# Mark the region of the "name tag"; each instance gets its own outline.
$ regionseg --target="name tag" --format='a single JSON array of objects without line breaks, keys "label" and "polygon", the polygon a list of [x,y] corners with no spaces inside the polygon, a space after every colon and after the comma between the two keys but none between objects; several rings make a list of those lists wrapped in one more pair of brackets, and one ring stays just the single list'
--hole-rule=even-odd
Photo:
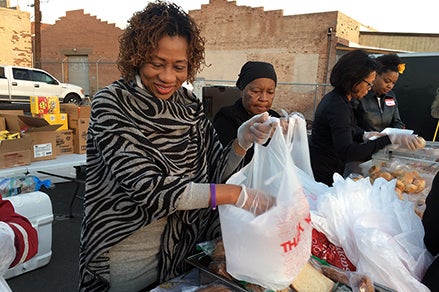
[{"label": "name tag", "polygon": [[392,98],[390,99],[385,99],[385,104],[388,106],[395,106],[396,104],[394,99]]}]

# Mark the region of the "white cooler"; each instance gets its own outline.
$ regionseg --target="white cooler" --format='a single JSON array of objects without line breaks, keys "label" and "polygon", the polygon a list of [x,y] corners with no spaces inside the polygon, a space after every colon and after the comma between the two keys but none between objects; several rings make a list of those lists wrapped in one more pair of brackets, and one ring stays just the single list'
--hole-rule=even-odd
[{"label": "white cooler", "polygon": [[19,195],[5,198],[11,201],[17,213],[27,217],[38,232],[38,253],[28,261],[18,265],[10,269],[4,274],[4,278],[8,279],[44,266],[48,264],[51,258],[52,252],[51,248],[52,244],[52,231],[53,213],[51,201],[47,194],[39,191],[36,192],[20,194]]}]

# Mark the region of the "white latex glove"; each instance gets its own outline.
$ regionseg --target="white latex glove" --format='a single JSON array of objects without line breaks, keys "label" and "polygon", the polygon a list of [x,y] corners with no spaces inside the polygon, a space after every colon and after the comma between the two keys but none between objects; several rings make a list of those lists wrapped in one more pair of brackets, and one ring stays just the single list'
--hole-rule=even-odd
[{"label": "white latex glove", "polygon": [[363,134],[363,141],[373,140],[374,139],[381,136],[382,136],[386,135],[375,131],[367,132],[365,131]]},{"label": "white latex glove", "polygon": [[261,191],[249,188],[247,188],[243,185],[241,185],[242,189],[237,201],[236,200],[235,206],[251,212],[256,216],[266,212],[268,210],[273,206],[274,206],[276,201],[274,197]]},{"label": "white latex glove", "polygon": [[397,144],[409,149],[412,151],[423,148],[425,146],[425,142],[424,139],[415,135],[401,134],[391,134],[389,135],[388,135],[392,143],[393,144]]},{"label": "white latex glove", "polygon": [[268,112],[265,112],[258,115],[256,115],[249,120],[243,123],[238,129],[237,135],[238,141],[239,146],[244,149],[247,150],[252,147],[255,142],[261,144],[265,144],[270,136],[274,126],[270,122],[269,124],[265,123],[269,118]]}]

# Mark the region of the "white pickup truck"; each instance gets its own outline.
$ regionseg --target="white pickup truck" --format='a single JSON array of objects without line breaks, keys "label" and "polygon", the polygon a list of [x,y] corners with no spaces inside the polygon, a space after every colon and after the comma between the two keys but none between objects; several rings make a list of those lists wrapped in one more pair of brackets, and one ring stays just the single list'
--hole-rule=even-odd
[{"label": "white pickup truck", "polygon": [[55,96],[59,97],[60,102],[81,104],[80,103],[85,98],[82,87],[71,84],[62,83],[45,71],[40,69],[15,66],[8,66],[0,65],[0,101],[19,102],[29,102],[31,96]]}]

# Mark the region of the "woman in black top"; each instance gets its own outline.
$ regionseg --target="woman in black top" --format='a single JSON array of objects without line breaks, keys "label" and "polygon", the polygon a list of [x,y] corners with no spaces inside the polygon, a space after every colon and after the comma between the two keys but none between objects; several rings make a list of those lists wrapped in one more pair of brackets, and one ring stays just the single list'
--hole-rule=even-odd
[{"label": "woman in black top", "polygon": [[[424,242],[429,252],[434,256],[436,256],[439,254],[439,224],[438,226],[439,218],[439,171],[435,176],[432,185],[431,189],[427,197],[426,202],[426,209],[423,215],[422,220],[425,232],[424,238]],[[439,291],[439,258],[436,257],[433,263],[429,267],[422,281],[422,283],[428,287],[432,291]]]},{"label": "woman in black top", "polygon": [[[266,62],[250,61],[242,66],[236,85],[241,91],[241,99],[237,100],[234,105],[224,107],[220,109],[213,119],[213,124],[218,134],[220,140],[224,147],[237,138],[237,130],[244,122],[257,115],[267,111],[270,116],[279,117],[281,116],[271,108],[274,99],[277,82],[277,78],[275,70],[272,64]],[[244,160],[245,165],[251,161],[254,153],[253,148],[248,150]]]},{"label": "woman in black top", "polygon": [[368,92],[364,98],[352,100],[354,111],[360,127],[366,131],[373,131],[380,132],[387,127],[396,128],[406,128],[400,117],[396,95],[392,90],[396,83],[399,77],[399,75],[403,73],[405,66],[397,54],[387,54],[381,56],[376,59],[379,65],[376,78],[373,83],[372,89]]},{"label": "woman in black top", "polygon": [[325,95],[317,107],[313,124],[310,140],[310,148],[311,164],[315,180],[332,186],[334,173],[343,174],[346,162],[355,161],[366,161],[371,159],[372,154],[392,143],[399,144],[413,150],[421,147],[422,143],[416,136],[395,134],[381,136],[374,140],[368,140],[366,132],[358,127],[350,102],[354,98],[361,99],[371,88],[376,76],[377,63],[361,50],[354,50],[342,56],[332,69],[330,82],[334,89]]}]

